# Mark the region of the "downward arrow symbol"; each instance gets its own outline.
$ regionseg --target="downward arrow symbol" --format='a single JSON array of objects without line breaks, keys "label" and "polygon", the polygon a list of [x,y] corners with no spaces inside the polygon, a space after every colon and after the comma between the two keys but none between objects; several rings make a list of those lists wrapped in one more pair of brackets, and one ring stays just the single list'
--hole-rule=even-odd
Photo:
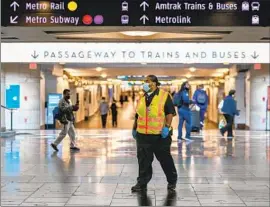
[{"label": "downward arrow symbol", "polygon": [[259,56],[260,55],[256,53],[256,51],[254,51],[254,52],[251,56],[253,59],[257,59]]},{"label": "downward arrow symbol", "polygon": [[34,54],[30,55],[35,59],[38,58],[39,55],[35,52],[37,51],[34,51]]}]

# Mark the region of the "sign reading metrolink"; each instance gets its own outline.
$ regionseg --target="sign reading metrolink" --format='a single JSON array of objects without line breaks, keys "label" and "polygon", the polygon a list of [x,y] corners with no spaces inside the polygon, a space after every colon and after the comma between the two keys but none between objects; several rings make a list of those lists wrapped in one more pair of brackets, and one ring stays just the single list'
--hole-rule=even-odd
[{"label": "sign reading metrolink", "polygon": [[1,63],[27,63],[31,62],[42,63],[57,63],[61,62],[70,63],[227,63],[270,63],[269,43],[1,43]]}]

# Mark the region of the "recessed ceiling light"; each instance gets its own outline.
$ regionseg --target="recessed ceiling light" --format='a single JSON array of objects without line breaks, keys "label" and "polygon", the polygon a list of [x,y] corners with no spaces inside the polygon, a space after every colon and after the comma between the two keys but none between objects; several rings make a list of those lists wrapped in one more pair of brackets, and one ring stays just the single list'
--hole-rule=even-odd
[{"label": "recessed ceiling light", "polygon": [[142,36],[140,37],[150,36],[156,34],[157,34],[157,32],[143,31],[124,31],[119,33],[129,36]]},{"label": "recessed ceiling light", "polygon": [[97,67],[96,70],[97,71],[99,72],[103,70],[103,68],[99,67]]},{"label": "recessed ceiling light", "polygon": [[142,61],[141,65],[147,65],[147,63],[143,62]]},{"label": "recessed ceiling light", "polygon": [[196,72],[194,71],[198,70],[194,67],[192,67],[188,69],[192,72]]},{"label": "recessed ceiling light", "polygon": [[106,78],[107,76],[107,74],[106,73],[102,73],[101,76],[102,78]]}]

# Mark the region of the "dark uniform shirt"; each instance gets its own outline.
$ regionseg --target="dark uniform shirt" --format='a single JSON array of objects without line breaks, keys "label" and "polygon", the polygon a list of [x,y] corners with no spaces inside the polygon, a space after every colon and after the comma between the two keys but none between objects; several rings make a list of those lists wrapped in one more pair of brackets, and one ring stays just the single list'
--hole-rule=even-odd
[{"label": "dark uniform shirt", "polygon": [[[175,117],[176,113],[175,108],[171,97],[169,94],[168,96],[165,103],[164,108],[165,116],[171,114],[173,114]],[[145,98],[146,106],[149,107],[155,95],[159,95],[159,93],[160,89],[156,89],[153,93],[148,96],[148,94],[145,94]],[[137,115],[136,113],[135,118],[138,119],[138,114]]]}]

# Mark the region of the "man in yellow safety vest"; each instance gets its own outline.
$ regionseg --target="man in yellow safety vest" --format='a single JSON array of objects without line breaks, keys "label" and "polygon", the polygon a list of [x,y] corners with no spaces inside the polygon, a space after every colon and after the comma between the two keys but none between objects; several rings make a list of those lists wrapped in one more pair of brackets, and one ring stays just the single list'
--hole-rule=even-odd
[{"label": "man in yellow safety vest", "polygon": [[166,175],[168,183],[168,187],[169,192],[175,190],[177,181],[177,173],[170,150],[172,139],[172,129],[171,124],[173,118],[176,114],[172,99],[169,93],[159,88],[160,84],[156,76],[152,75],[147,76],[147,77],[143,87],[145,94],[139,101],[137,105],[135,120],[132,133],[134,139],[136,139],[137,147],[137,155],[139,167],[139,174],[136,185],[131,188],[132,192],[143,192],[147,190],[147,185],[152,177],[152,162],[155,155],[160,163],[163,170]]}]

